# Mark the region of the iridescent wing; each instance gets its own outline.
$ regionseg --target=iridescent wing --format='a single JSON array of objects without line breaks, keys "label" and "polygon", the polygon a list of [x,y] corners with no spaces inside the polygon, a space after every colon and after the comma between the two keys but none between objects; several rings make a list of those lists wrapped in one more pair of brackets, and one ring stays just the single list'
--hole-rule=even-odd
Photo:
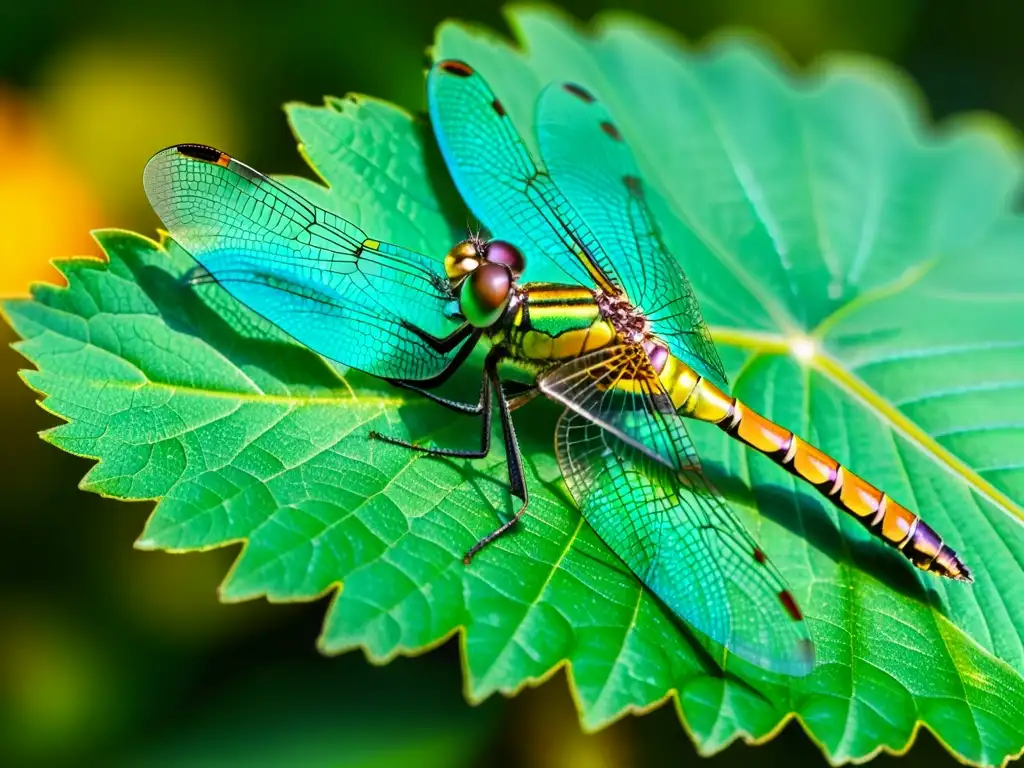
[{"label": "iridescent wing", "polygon": [[631,303],[643,311],[655,331],[674,355],[720,386],[725,387],[724,371],[692,290],[677,260],[667,251],[645,198],[644,186],[634,156],[603,105],[581,86],[557,83],[546,88],[538,101],[536,129],[543,162],[555,184],[602,246],[611,261],[600,265],[625,292]]},{"label": "iridescent wing", "polygon": [[[779,570],[770,562],[723,499],[699,472],[697,455],[680,418],[672,427],[672,439],[680,456],[685,456],[689,469],[681,471],[654,459],[632,440],[621,438],[601,424],[609,418],[600,413],[591,414],[569,407],[559,421],[556,431],[556,453],[565,482],[590,526],[652,591],[684,621],[742,658],[767,669],[784,674],[805,675],[813,669],[813,647],[808,627]],[[604,368],[608,361],[593,352],[590,364]],[[670,414],[663,414],[663,421],[672,421]]]},{"label": "iridescent wing", "polygon": [[448,361],[412,330],[412,326],[439,337],[451,332],[456,326],[443,312],[452,298],[442,265],[411,251],[373,240],[353,224],[315,206],[284,186],[217,150],[197,145],[181,145],[158,152],[145,167],[144,184],[148,199],[174,239],[186,249],[216,282],[244,304],[320,355],[375,375],[388,378],[425,379],[438,373]]},{"label": "iridescent wing", "polygon": [[427,83],[429,108],[433,129],[449,170],[465,203],[494,236],[509,240],[525,252],[529,280],[565,281],[566,277],[578,284],[599,287],[609,293],[618,292],[599,265],[608,261],[599,243],[545,172],[537,167],[502,105],[479,74],[462,61],[444,60],[432,66]]},{"label": "iridescent wing", "polygon": [[619,345],[598,350],[562,364],[538,377],[538,386],[542,393],[586,417],[651,460],[671,469],[679,471],[698,468],[693,462],[696,457],[683,449],[688,443],[688,435],[671,399],[661,385],[642,349],[635,345]]}]

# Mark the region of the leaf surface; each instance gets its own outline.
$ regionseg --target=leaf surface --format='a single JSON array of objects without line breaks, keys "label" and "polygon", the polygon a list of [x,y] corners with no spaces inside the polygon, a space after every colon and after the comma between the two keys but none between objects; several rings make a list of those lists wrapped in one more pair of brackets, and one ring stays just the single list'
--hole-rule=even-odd
[{"label": "leaf surface", "polygon": [[[538,401],[516,415],[533,500],[520,527],[463,568],[460,555],[511,510],[500,451],[484,462],[429,460],[367,439],[370,429],[445,444],[472,444],[469,424],[360,374],[343,375],[208,286],[190,293],[175,281],[194,264],[181,250],[120,231],[98,235],[110,262],[64,262],[69,288],[37,287],[30,301],[9,301],[4,309],[35,369],[24,376],[65,423],[45,435],[65,450],[98,459],[82,487],[119,498],[159,500],[138,546],[185,551],[245,542],[240,557],[221,588],[224,599],[307,600],[334,591],[319,645],[331,654],[360,646],[376,662],[430,648],[462,628],[467,694],[474,701],[544,679],[566,661],[584,726],[595,728],[674,694],[681,717],[703,752],[716,752],[737,738],[767,739],[794,713],[834,763],[907,748],[921,722],[968,762],[997,765],[1024,748],[1024,464],[1024,261],[1024,220],[1008,211],[1023,171],[1018,139],[990,124],[966,123],[936,132],[925,124],[906,85],[894,73],[860,61],[833,59],[808,76],[791,76],[761,45],[731,37],[698,52],[636,21],[610,16],[585,35],[550,12],[518,9],[511,18],[527,51],[452,23],[440,29],[434,56],[466,59],[483,73],[525,136],[531,136],[534,98],[546,82],[576,81],[603,99],[639,158],[666,239],[693,283],[737,396],[806,437],[924,516],[963,555],[977,578],[970,588],[920,573],[777,467],[711,428],[692,430],[709,471],[789,581],[816,638],[818,667],[807,679],[780,678],[726,657],[667,614],[582,521],[561,485],[551,446],[557,407]],[[328,186],[290,180],[304,194],[378,236],[441,258],[465,222],[424,127],[393,107],[372,100],[350,99],[288,109],[302,148]],[[473,375],[460,383],[472,397]]]}]

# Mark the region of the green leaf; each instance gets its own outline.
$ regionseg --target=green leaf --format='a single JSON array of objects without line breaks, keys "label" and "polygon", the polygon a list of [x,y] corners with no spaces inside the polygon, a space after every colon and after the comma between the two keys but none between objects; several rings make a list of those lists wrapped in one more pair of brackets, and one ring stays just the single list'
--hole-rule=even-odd
[{"label": "green leaf", "polygon": [[[65,262],[69,288],[37,287],[32,300],[7,302],[6,315],[24,340],[17,347],[37,368],[24,376],[65,423],[44,436],[66,450],[98,459],[82,487],[123,499],[159,499],[138,546],[184,551],[244,542],[243,552],[222,587],[223,599],[307,600],[335,591],[319,644],[330,654],[361,646],[374,662],[423,651],[462,629],[467,695],[473,702],[547,678],[566,661],[584,727],[595,728],[674,696],[681,718],[703,752],[715,752],[736,739],[764,740],[794,714],[834,763],[907,748],[921,723],[965,761],[995,765],[1024,750],[1024,464],[1024,343],[1024,220],[1009,209],[1023,173],[1019,139],[990,120],[961,121],[938,132],[927,126],[913,92],[895,73],[863,60],[830,59],[809,76],[790,75],[762,45],[732,36],[698,52],[646,24],[611,16],[585,34],[546,10],[516,10],[511,16],[527,53],[491,35],[452,24],[441,27],[434,54],[471,60],[527,135],[538,88],[549,81],[578,81],[604,98],[658,193],[657,209],[666,237],[693,282],[738,396],[791,427],[927,518],[965,558],[977,577],[973,586],[944,582],[913,568],[780,469],[710,428],[692,430],[714,479],[788,578],[816,637],[819,666],[807,679],[778,678],[728,656],[723,671],[705,643],[672,619],[583,523],[561,486],[550,446],[557,408],[538,401],[517,415],[532,496],[530,511],[517,530],[462,567],[461,554],[511,510],[500,455],[475,463],[438,461],[366,440],[370,429],[448,444],[466,444],[469,425],[357,373],[345,377],[209,287],[187,292],[174,281],[193,264],[183,252],[122,231],[98,235],[111,263]],[[424,127],[388,104],[353,99],[288,109],[298,140],[330,189],[296,179],[298,189],[376,235],[441,257],[465,222]]]}]

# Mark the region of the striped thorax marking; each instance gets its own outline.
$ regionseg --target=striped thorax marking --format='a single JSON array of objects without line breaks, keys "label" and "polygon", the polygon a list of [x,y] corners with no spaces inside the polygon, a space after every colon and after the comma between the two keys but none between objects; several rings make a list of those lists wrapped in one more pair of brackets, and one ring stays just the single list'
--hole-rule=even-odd
[{"label": "striped thorax marking", "polygon": [[586,288],[542,283],[528,283],[520,287],[517,306],[506,331],[506,343],[514,357],[534,363],[569,359],[607,346],[615,340],[615,329],[601,313],[592,290]]}]

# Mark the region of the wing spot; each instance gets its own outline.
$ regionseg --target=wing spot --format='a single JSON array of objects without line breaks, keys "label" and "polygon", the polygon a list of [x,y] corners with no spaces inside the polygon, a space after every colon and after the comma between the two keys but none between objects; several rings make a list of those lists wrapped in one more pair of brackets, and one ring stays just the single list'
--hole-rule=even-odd
[{"label": "wing spot", "polygon": [[632,175],[623,175],[622,180],[628,190],[634,197],[643,198],[644,195],[642,183],[639,177]]},{"label": "wing spot", "polygon": [[579,85],[571,83],[565,83],[562,88],[567,92],[577,97],[587,103],[595,103],[595,97],[588,91]]},{"label": "wing spot", "polygon": [[439,63],[440,69],[447,73],[461,77],[468,77],[474,74],[474,70],[467,64],[461,61],[455,60],[446,60]]},{"label": "wing spot", "polygon": [[622,135],[615,126],[615,125],[608,121],[603,121],[599,124],[604,133],[615,141],[622,141]]},{"label": "wing spot", "polygon": [[503,106],[501,102],[496,98],[492,102],[491,106],[494,110],[500,117],[504,117],[506,115],[506,111]]},{"label": "wing spot", "polygon": [[175,148],[179,154],[194,159],[226,167],[231,160],[226,154],[212,147],[199,144],[180,144]]},{"label": "wing spot", "polygon": [[786,611],[794,621],[802,621],[803,615],[791,593],[789,590],[783,590],[778,593],[779,599]]},{"label": "wing spot", "polygon": [[759,548],[754,548],[753,555],[756,562],[763,565],[765,564],[767,559],[765,553]]}]

